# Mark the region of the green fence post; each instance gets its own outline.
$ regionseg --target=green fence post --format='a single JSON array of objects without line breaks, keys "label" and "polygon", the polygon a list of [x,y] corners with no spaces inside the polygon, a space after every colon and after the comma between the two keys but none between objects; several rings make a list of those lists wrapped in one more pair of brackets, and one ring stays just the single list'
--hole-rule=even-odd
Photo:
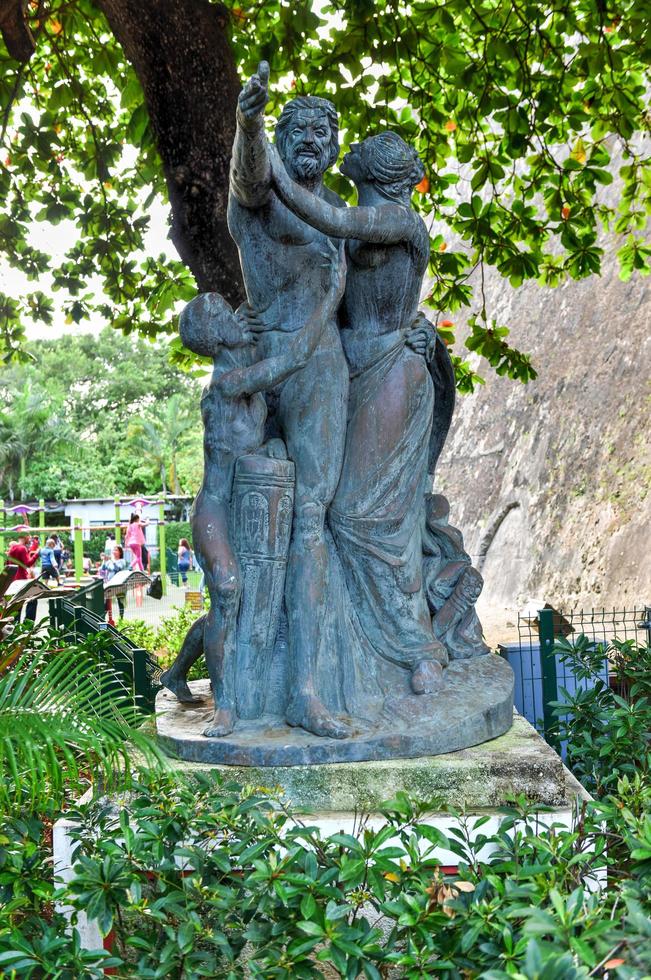
[{"label": "green fence post", "polygon": [[44,530],[45,524],[45,502],[42,498],[39,501],[39,542],[42,548],[45,544],[45,534]]},{"label": "green fence post", "polygon": [[159,551],[159,561],[163,595],[165,595],[167,590],[166,581],[166,544],[165,521],[165,512],[164,503],[160,503],[159,508],[158,537]]},{"label": "green fence post", "polygon": [[554,733],[555,717],[550,703],[558,699],[556,660],[554,652],[554,613],[552,609],[538,610],[538,616],[541,658],[543,706],[543,722],[545,739],[551,744],[555,743]]},{"label": "green fence post", "polygon": [[75,578],[77,582],[80,582],[83,576],[83,548],[82,525],[82,519],[78,517],[74,517],[74,562]]},{"label": "green fence post", "polygon": [[115,510],[115,537],[116,545],[121,545],[121,538],[120,515],[120,500],[119,496],[114,498]]},{"label": "green fence post", "polygon": [[[5,547],[4,536],[4,532],[0,529],[0,571],[4,566],[4,553]],[[0,519],[1,523],[0,527],[5,527],[7,517],[4,504],[4,500],[0,500]]]},{"label": "green fence post", "polygon": [[651,649],[651,606],[645,604],[644,609],[644,621],[638,624],[638,628],[645,630],[647,638],[647,643]]},{"label": "green fence post", "polygon": [[105,614],[104,585],[101,579],[90,591],[90,609],[99,619],[104,620]]}]

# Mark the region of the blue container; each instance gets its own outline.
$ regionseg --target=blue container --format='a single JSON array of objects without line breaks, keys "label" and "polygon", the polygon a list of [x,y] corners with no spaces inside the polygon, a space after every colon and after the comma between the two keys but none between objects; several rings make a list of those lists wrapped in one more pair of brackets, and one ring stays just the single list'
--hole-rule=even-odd
[{"label": "blue container", "polygon": [[[498,649],[512,667],[514,674],[514,704],[517,711],[521,714],[542,734],[543,730],[543,696],[540,643],[522,644],[499,644]],[[577,680],[570,664],[563,661],[557,652],[556,656],[557,694],[554,700],[563,701],[562,688],[573,696],[581,686],[584,690],[594,687],[597,678]],[[605,656],[598,677],[608,684],[608,662]],[[596,638],[596,642],[606,642],[605,636],[602,641]]]}]

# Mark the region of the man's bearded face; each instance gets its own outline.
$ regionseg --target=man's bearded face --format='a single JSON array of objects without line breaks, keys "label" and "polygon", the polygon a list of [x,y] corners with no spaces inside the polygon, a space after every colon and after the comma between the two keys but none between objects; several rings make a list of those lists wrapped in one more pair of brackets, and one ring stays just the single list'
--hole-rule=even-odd
[{"label": "man's bearded face", "polygon": [[327,117],[320,111],[303,110],[296,113],[287,132],[283,149],[284,162],[291,176],[299,182],[311,181],[321,176],[327,169],[330,163],[331,141],[331,130]]}]

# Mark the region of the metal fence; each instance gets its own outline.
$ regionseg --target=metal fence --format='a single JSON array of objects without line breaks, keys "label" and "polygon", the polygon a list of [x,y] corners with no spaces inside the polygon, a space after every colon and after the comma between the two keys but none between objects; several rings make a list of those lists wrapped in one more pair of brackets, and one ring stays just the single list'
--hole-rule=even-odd
[{"label": "metal fence", "polygon": [[[548,606],[534,615],[518,614],[518,644],[501,644],[499,648],[514,670],[515,680],[514,700],[516,709],[546,737],[552,732],[554,725],[552,702],[562,700],[562,688],[574,695],[579,683],[572,670],[554,650],[555,642],[562,637],[577,638],[584,634],[592,643],[608,645],[614,640],[623,641],[631,640],[640,646],[651,642],[651,605],[641,605],[627,609],[555,610]],[[608,683],[612,683],[614,663],[604,653],[602,669],[597,676]],[[590,681],[581,680],[584,688]]]},{"label": "metal fence", "polygon": [[117,622],[122,618],[127,622],[140,621],[154,629],[158,629],[164,620],[176,615],[179,609],[188,605],[199,610],[207,608],[208,602],[207,592],[199,592],[200,572],[189,572],[187,587],[180,584],[174,584],[168,575],[166,594],[160,599],[155,599],[148,595],[146,588],[140,587],[128,590],[122,598],[123,616],[116,599],[112,599],[112,618]]},{"label": "metal fence", "polygon": [[97,581],[65,597],[55,597],[49,600],[51,626],[64,630],[67,636],[78,641],[90,635],[102,634],[106,642],[106,649],[110,657],[111,666],[121,677],[136,703],[146,712],[153,713],[156,694],[160,686],[160,666],[149,652],[137,646],[121,632],[105,622],[104,591],[102,581]]}]

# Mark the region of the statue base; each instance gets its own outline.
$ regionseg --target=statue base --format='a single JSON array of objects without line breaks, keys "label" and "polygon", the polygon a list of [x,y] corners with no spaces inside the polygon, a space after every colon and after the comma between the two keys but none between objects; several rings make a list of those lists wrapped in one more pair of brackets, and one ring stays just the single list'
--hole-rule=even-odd
[{"label": "statue base", "polygon": [[[545,806],[518,825],[522,830],[526,824],[538,835],[544,827],[575,827],[577,806],[591,799],[558,756],[525,719],[516,713],[509,732],[485,744],[433,757],[348,764],[256,767],[217,765],[194,762],[171,762],[172,768],[184,776],[219,774],[222,778],[259,791],[263,788],[279,794],[298,818],[317,828],[325,836],[341,831],[359,836],[361,825],[378,831],[386,821],[378,812],[383,804],[401,791],[416,800],[428,801],[431,808],[424,821],[452,840],[461,821],[448,811],[452,808],[465,814],[464,834],[472,839],[496,833],[504,816],[501,808],[512,805],[513,796],[524,796],[530,803]],[[79,825],[67,814],[55,823],[53,831],[54,868],[63,881],[71,880]],[[103,941],[95,921],[80,913],[77,923],[83,949],[99,949]],[[457,874],[459,855],[439,843],[429,857],[440,862],[445,874]],[[594,888],[606,887],[605,869],[593,878]],[[129,805],[124,796],[112,801],[116,814]],[[493,843],[481,851],[484,858],[496,847]],[[136,756],[132,762],[142,766],[143,760]],[[91,790],[80,803],[90,798]]]},{"label": "statue base", "polygon": [[352,727],[353,734],[345,740],[319,737],[298,728],[290,728],[282,718],[268,715],[254,721],[239,720],[231,735],[209,739],[202,734],[212,719],[212,700],[208,680],[190,683],[193,693],[202,699],[199,704],[183,705],[168,691],[162,690],[156,698],[156,724],[159,740],[168,754],[186,761],[239,767],[287,767],[437,756],[474,746],[502,735],[508,731],[513,722],[513,673],[507,662],[498,656],[489,654],[475,659],[452,662],[444,672],[442,686],[432,695],[399,695],[386,697],[379,716],[372,723],[343,714],[338,715]]}]

